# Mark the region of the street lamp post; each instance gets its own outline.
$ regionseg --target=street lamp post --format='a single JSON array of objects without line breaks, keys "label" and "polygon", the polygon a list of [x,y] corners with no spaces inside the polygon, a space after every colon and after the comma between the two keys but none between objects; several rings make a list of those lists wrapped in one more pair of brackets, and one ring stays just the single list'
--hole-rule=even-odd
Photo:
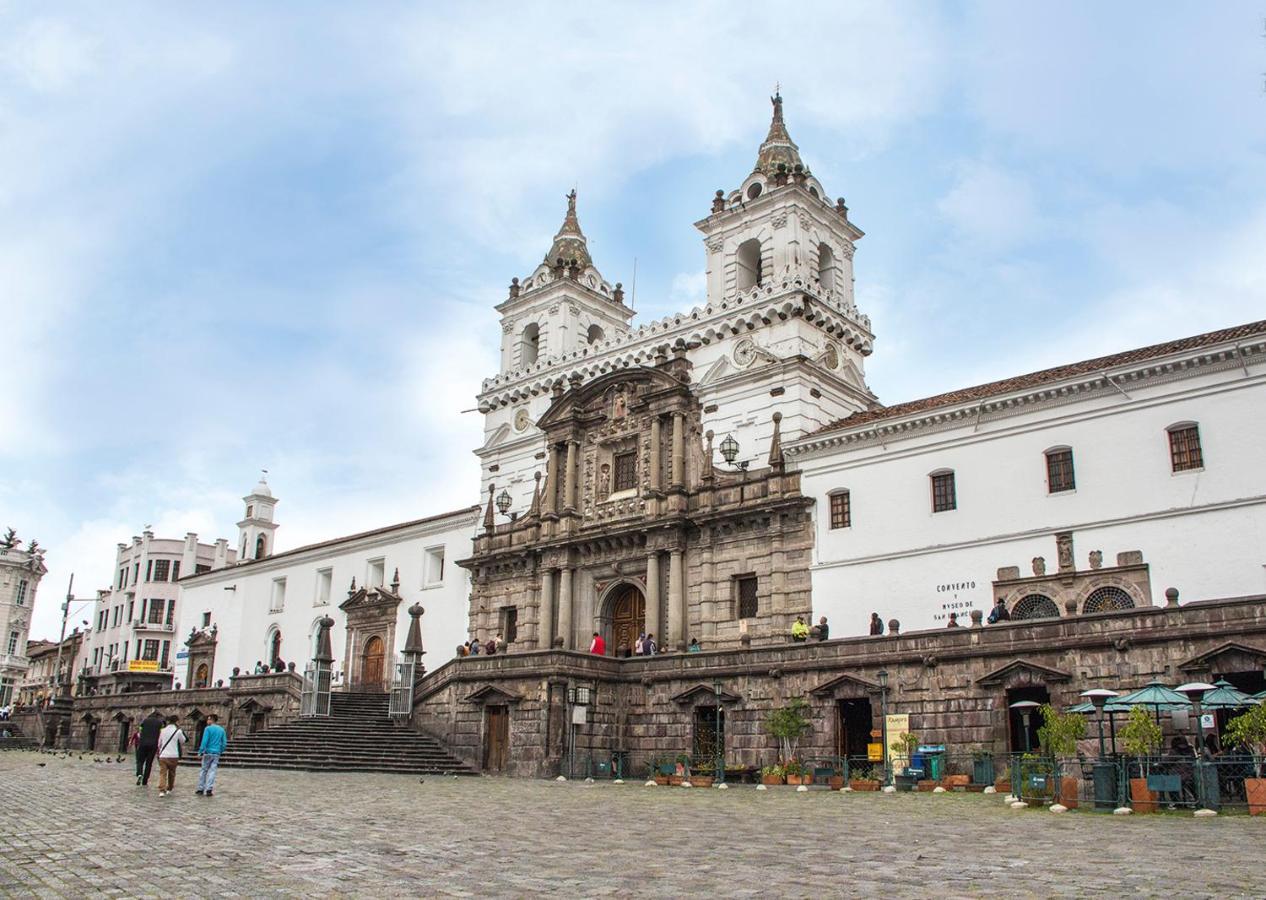
[{"label": "street lamp post", "polygon": [[881,725],[882,759],[884,770],[884,781],[885,787],[891,783],[888,755],[889,751],[887,739],[887,718],[886,703],[889,674],[886,669],[881,669],[877,674],[879,684],[881,692]]},{"label": "street lamp post", "polygon": [[1192,704],[1196,730],[1198,756],[1194,766],[1197,801],[1204,808],[1216,811],[1220,808],[1219,784],[1215,763],[1205,759],[1205,745],[1201,715],[1201,701],[1206,693],[1215,689],[1214,685],[1201,682],[1193,682],[1176,687],[1177,692],[1185,695]]},{"label": "street lamp post", "polygon": [[716,750],[715,775],[718,784],[724,784],[725,780],[724,759],[724,737],[721,722],[721,682],[719,678],[714,680],[715,710],[715,740]]},{"label": "street lamp post", "polygon": [[1107,702],[1113,697],[1119,696],[1118,692],[1106,689],[1093,689],[1082,692],[1081,696],[1092,703],[1097,713],[1097,718],[1099,753],[1093,768],[1094,804],[1096,809],[1107,810],[1115,809],[1116,804],[1116,790],[1117,782],[1114,764],[1105,759],[1106,752],[1104,738],[1103,719]]},{"label": "street lamp post", "polygon": [[1020,713],[1023,723],[1024,745],[1024,753],[1028,753],[1032,750],[1030,737],[1031,727],[1031,717],[1034,710],[1038,708],[1040,704],[1034,701],[1028,700],[1022,700],[1010,704],[1010,709],[1014,710]]}]

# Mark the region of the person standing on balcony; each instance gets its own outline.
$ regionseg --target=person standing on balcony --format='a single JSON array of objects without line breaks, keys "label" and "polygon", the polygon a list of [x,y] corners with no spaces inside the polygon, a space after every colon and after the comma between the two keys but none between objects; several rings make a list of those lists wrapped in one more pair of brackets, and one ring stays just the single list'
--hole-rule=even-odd
[{"label": "person standing on balcony", "polygon": [[592,638],[590,649],[589,653],[596,655],[605,655],[606,648],[605,641],[598,632],[594,632]]}]

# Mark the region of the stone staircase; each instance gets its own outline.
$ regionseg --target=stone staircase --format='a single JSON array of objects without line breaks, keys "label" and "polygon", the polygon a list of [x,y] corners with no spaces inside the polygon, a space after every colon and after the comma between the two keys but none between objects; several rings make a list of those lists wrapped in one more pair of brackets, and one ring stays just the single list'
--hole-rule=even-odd
[{"label": "stone staircase", "polygon": [[0,750],[33,750],[38,748],[38,741],[24,734],[19,726],[11,720],[0,722]]},{"label": "stone staircase", "polygon": [[[471,775],[476,773],[451,753],[436,739],[395,723],[388,714],[388,698],[384,693],[335,693],[331,694],[331,716],[300,718],[254,734],[239,734],[230,738],[221,760],[221,766],[318,771],[454,774]],[[196,763],[195,746],[192,755]]]}]

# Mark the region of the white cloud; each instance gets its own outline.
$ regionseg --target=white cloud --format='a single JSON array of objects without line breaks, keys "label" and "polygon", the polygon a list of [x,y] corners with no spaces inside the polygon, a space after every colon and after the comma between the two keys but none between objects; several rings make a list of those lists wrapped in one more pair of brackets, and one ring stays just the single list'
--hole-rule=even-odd
[{"label": "white cloud", "polygon": [[998,252],[1012,248],[1031,239],[1040,231],[1041,223],[1032,189],[1024,178],[991,165],[978,162],[968,162],[957,167],[957,179],[953,187],[937,204],[938,210],[955,231],[961,248],[973,252]]},{"label": "white cloud", "polygon": [[66,89],[89,75],[95,67],[95,42],[78,29],[63,20],[45,19],[33,22],[13,36],[0,50],[0,59],[16,78],[28,88],[39,93],[55,93]]},{"label": "white cloud", "polygon": [[702,304],[706,302],[707,283],[707,275],[706,270],[692,273],[678,273],[672,280],[670,291],[670,300],[676,306],[683,309]]}]

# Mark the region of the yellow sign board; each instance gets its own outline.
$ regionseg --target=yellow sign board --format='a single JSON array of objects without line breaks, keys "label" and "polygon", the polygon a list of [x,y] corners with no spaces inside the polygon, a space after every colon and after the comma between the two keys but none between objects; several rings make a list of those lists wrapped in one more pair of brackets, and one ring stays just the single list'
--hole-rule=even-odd
[{"label": "yellow sign board", "polygon": [[157,660],[132,659],[128,663],[128,671],[133,672],[157,672],[159,668],[159,664]]},{"label": "yellow sign board", "polygon": [[867,757],[869,762],[883,762],[883,747],[882,743],[868,743],[867,748]]},{"label": "yellow sign board", "polygon": [[904,755],[893,752],[892,745],[901,737],[910,732],[909,714],[889,714],[886,719],[886,737],[888,744],[890,765],[899,768],[907,767],[911,763]]}]

